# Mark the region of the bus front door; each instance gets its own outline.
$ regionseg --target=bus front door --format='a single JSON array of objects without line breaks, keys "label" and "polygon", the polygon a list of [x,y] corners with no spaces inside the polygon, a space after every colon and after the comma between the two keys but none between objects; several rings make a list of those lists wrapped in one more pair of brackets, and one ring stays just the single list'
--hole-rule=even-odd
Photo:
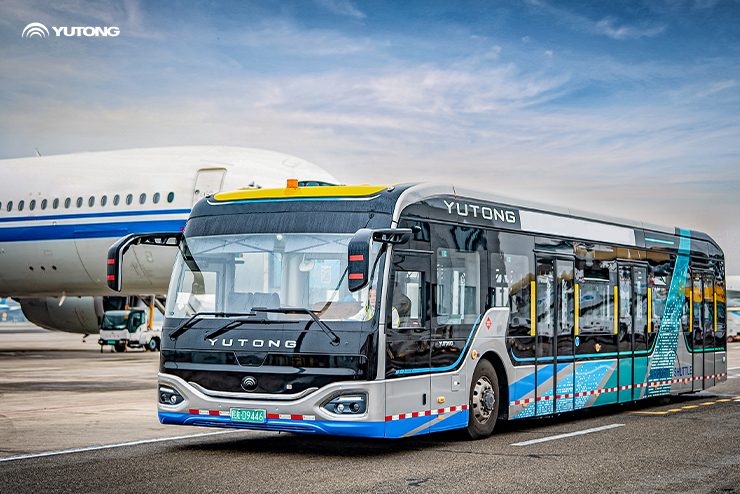
[{"label": "bus front door", "polygon": [[430,352],[431,340],[431,302],[430,298],[431,268],[431,253],[425,254],[395,250],[386,301],[385,333],[386,337],[385,367],[386,387],[386,437],[405,437],[427,432],[434,417],[430,416],[431,406]]}]

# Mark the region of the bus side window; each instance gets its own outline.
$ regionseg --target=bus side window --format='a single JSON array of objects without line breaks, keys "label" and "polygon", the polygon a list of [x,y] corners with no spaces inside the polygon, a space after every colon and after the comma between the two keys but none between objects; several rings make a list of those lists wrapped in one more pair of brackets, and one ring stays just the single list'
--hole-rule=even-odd
[{"label": "bus side window", "polygon": [[489,299],[492,307],[509,307],[510,311],[509,322],[509,336],[530,336],[530,315],[531,311],[530,294],[530,282],[531,278],[528,257],[523,255],[492,253],[490,257],[490,274]]},{"label": "bus side window", "polygon": [[407,328],[411,327],[415,328],[423,326],[421,306],[422,300],[422,292],[423,284],[422,273],[418,271],[396,271],[395,275],[391,310],[391,327],[396,328]]}]

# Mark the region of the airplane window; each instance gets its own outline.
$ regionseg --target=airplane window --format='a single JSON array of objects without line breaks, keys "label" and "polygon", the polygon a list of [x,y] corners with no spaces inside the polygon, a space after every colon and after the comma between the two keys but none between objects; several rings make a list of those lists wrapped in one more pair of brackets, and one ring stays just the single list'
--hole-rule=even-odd
[{"label": "airplane window", "polygon": [[120,201],[120,197],[119,195],[115,195],[113,201],[114,206],[116,206],[118,205]]},{"label": "airplane window", "polygon": [[47,199],[43,199],[41,202],[41,209],[44,210],[46,209],[48,203]]},{"label": "airplane window", "polygon": [[24,208],[24,202],[22,199],[18,204],[18,211],[22,211]]},{"label": "airplane window", "polygon": [[34,210],[36,205],[36,200],[31,200],[29,204],[29,208],[30,210]]},{"label": "airplane window", "polygon": [[107,202],[107,196],[105,195],[101,197],[100,201],[100,205],[102,206],[106,206]]},{"label": "airplane window", "polygon": [[157,204],[159,202],[160,198],[160,192],[159,194],[158,192],[154,194],[152,200],[153,198],[153,203]]},{"label": "airplane window", "polygon": [[68,209],[70,207],[71,203],[71,198],[67,197],[69,198],[66,198],[64,203],[64,207]]},{"label": "airplane window", "polygon": [[79,208],[81,207],[83,202],[83,198],[81,197],[79,197],[76,202],[76,206]]},{"label": "airplane window", "polygon": [[91,196],[88,201],[88,203],[89,207],[93,207],[95,203],[95,197],[93,196]]},{"label": "airplane window", "polygon": [[133,198],[132,194],[128,194],[126,198],[126,203],[127,205],[131,205],[133,200]]},{"label": "airplane window", "polygon": [[12,211],[13,202],[12,201],[8,201],[7,206],[7,210],[8,212]]},{"label": "airplane window", "polygon": [[167,199],[168,203],[172,203],[174,199],[175,195],[174,192],[170,192],[168,195]]},{"label": "airplane window", "polygon": [[55,198],[53,202],[53,208],[56,209],[59,207],[59,199],[57,198]]},{"label": "airplane window", "polygon": [[144,204],[146,200],[146,194],[144,193],[143,192],[140,196],[139,200],[140,204]]},{"label": "airplane window", "polygon": [[0,204],[0,210],[2,206],[2,205],[1,201]]}]

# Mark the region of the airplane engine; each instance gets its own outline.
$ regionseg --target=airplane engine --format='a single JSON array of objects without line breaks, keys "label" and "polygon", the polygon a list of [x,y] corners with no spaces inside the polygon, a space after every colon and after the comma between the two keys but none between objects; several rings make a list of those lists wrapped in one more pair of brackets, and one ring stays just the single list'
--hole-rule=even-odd
[{"label": "airplane engine", "polygon": [[23,313],[29,321],[43,328],[81,334],[98,333],[104,313],[103,297],[99,296],[94,297],[87,296],[83,297],[67,297],[60,306],[60,298],[53,297],[39,298],[23,298],[17,299],[21,306]]}]

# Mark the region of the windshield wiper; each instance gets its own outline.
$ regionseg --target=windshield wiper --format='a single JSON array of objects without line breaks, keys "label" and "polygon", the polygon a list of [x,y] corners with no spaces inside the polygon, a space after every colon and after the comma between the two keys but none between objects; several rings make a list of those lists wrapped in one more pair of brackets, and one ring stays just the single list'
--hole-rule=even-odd
[{"label": "windshield wiper", "polygon": [[254,313],[240,313],[218,312],[197,312],[174,330],[170,336],[170,340],[176,340],[181,335],[193,327],[206,316],[221,317],[248,316],[254,316]]},{"label": "windshield wiper", "polygon": [[295,308],[262,308],[254,307],[250,310],[254,312],[275,313],[290,314],[308,314],[313,320],[329,337],[332,345],[335,346],[339,344],[340,338],[327,326],[316,317],[315,313],[320,311],[313,311],[306,308],[297,307]]},{"label": "windshield wiper", "polygon": [[213,332],[204,336],[204,341],[210,339],[214,338],[223,334],[244,324],[250,323],[255,321],[245,318],[251,316],[256,316],[256,313],[243,313],[245,314],[239,314],[246,317],[241,319],[236,319],[230,322]]}]

